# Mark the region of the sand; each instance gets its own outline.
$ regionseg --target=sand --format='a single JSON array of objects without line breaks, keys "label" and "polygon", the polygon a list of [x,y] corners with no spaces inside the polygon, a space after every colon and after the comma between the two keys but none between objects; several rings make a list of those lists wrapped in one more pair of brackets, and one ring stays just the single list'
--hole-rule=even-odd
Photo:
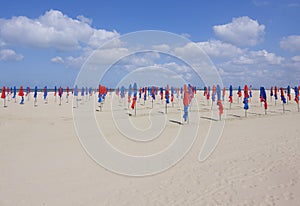
[{"label": "sand", "polygon": [[[243,105],[235,100],[231,110],[226,101],[225,108],[227,113],[223,133],[219,143],[211,155],[203,162],[198,161],[199,153],[211,124],[218,120],[218,116],[211,116],[211,107],[204,98],[202,92],[198,92],[197,97],[199,108],[193,105],[191,113],[200,113],[199,128],[196,139],[191,149],[182,160],[168,170],[157,174],[144,177],[132,177],[113,173],[99,165],[88,155],[80,143],[75,130],[72,114],[72,103],[66,104],[64,98],[61,106],[54,99],[53,94],[49,94],[49,104],[44,104],[39,93],[38,107],[34,107],[32,98],[23,105],[9,101],[7,108],[0,107],[0,205],[102,205],[290,205],[300,205],[300,114],[294,101],[285,106],[286,111],[283,115],[280,101],[274,106],[274,99],[270,101],[267,116],[258,100],[258,95],[256,91],[251,102],[247,118],[244,117]],[[145,155],[162,150],[172,141],[173,135],[181,127],[193,127],[193,121],[188,124],[180,125],[181,115],[180,105],[170,106],[167,116],[164,113],[164,104],[157,100],[154,105],[157,109],[154,116],[166,118],[165,130],[161,136],[150,142],[150,146],[145,146],[146,143],[136,143],[127,138],[115,135],[113,122],[111,117],[110,104],[114,97],[108,97],[102,112],[95,112],[95,116],[98,122],[103,125],[105,135],[110,143],[121,150],[134,155]],[[147,122],[147,112],[151,106],[151,102],[147,101],[144,107],[142,101],[138,103],[137,116],[131,116],[133,123],[142,128],[149,126]],[[119,109],[119,114],[127,116],[126,104],[116,102]],[[86,102],[78,107],[93,103],[93,99]],[[217,110],[215,105],[212,110]]]}]

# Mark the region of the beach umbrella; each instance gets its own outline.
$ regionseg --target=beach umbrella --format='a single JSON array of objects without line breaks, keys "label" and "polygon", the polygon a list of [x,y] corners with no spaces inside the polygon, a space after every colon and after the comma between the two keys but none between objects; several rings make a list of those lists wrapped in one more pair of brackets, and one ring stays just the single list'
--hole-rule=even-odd
[{"label": "beach umbrella", "polygon": [[299,108],[299,89],[296,85],[294,88],[295,95],[295,99],[294,99],[297,104],[298,111],[298,113],[300,109]]},{"label": "beach umbrella", "polygon": [[[121,92],[120,93],[121,99],[125,98],[125,87],[123,85],[121,88]],[[125,102],[125,101],[124,100],[124,102]]]},{"label": "beach umbrella", "polygon": [[[89,100],[90,98],[93,94],[93,88],[91,87],[89,87]],[[112,95],[112,89],[109,90],[111,90],[110,92]]]},{"label": "beach umbrella", "polygon": [[[210,99],[210,86],[208,86],[207,89],[206,99],[209,100]],[[209,102],[208,100],[208,105],[209,103]]]},{"label": "beach umbrella", "polygon": [[272,98],[274,95],[273,90],[273,86],[271,86],[270,91],[270,99],[272,102]]},{"label": "beach umbrella", "polygon": [[102,110],[103,104],[105,100],[106,93],[107,91],[106,92],[106,87],[101,85],[99,85],[98,92],[98,101],[100,109],[101,112]]},{"label": "beach umbrella", "polygon": [[153,107],[153,102],[155,99],[155,88],[156,87],[152,86],[151,94],[152,98],[152,109]]},{"label": "beach umbrella", "polygon": [[132,86],[130,83],[128,90],[128,109],[130,104],[131,100],[132,90]]},{"label": "beach umbrella", "polygon": [[281,86],[280,91],[281,95],[281,99],[283,107],[283,114],[285,111],[285,107],[284,106],[287,102],[284,94],[284,90]]},{"label": "beach umbrella", "polygon": [[189,100],[189,108],[191,112],[192,105],[192,101],[194,97],[194,91],[192,90],[194,90],[192,85],[188,84],[188,88]]},{"label": "beach umbrella", "polygon": [[151,96],[152,87],[148,86],[147,88],[148,90],[148,94],[147,92],[148,97],[152,97]]},{"label": "beach umbrella", "polygon": [[173,86],[171,88],[171,97],[172,107],[174,107],[174,96],[175,90]]},{"label": "beach umbrella", "polygon": [[4,103],[4,107],[6,107],[6,87],[4,86],[3,85],[2,89],[1,93],[2,91],[1,96],[2,100],[3,98]]},{"label": "beach umbrella", "polygon": [[182,86],[180,89],[180,94],[182,100],[183,98],[183,94],[184,96],[183,91],[184,93]]},{"label": "beach umbrella", "polygon": [[233,102],[233,89],[232,85],[230,85],[229,90],[229,96],[230,108],[231,110],[231,106]]},{"label": "beach umbrella", "polygon": [[102,103],[104,100],[104,91],[103,86],[99,85],[98,94],[98,103]]},{"label": "beach umbrella", "polygon": [[169,98],[170,96],[169,90],[169,86],[168,84],[165,90],[165,97],[166,101],[165,108],[165,113],[167,113],[167,104],[171,103],[170,102]]},{"label": "beach umbrella", "polygon": [[74,89],[74,96],[78,96],[78,89],[77,84]]},{"label": "beach umbrella", "polygon": [[136,115],[136,108],[137,94],[137,85],[138,84],[134,83],[133,88],[133,97],[132,101],[131,108],[135,110],[135,117]]},{"label": "beach umbrella", "polygon": [[37,100],[38,90],[37,86],[35,86],[34,93],[34,106],[37,106]]},{"label": "beach umbrella", "polygon": [[30,96],[30,87],[27,87],[26,91],[26,95],[24,95],[28,97],[28,101],[29,100]]},{"label": "beach umbrella", "polygon": [[243,99],[245,113],[245,117],[247,117],[247,111],[249,108],[248,100],[249,98],[249,90],[247,85],[245,85],[244,88],[244,101]]},{"label": "beach umbrella", "polygon": [[203,96],[206,97],[208,90],[208,89],[205,85],[203,91]]},{"label": "beach umbrella", "polygon": [[160,92],[161,100],[163,100],[163,89],[164,88],[160,87]]},{"label": "beach umbrella", "polygon": [[58,93],[60,100],[59,105],[61,105],[61,101],[63,93],[63,89],[60,85],[58,92]]},{"label": "beach umbrella", "polygon": [[[147,92],[148,88],[146,86],[144,89],[144,106],[147,98]],[[149,93],[149,92],[148,91],[148,93]]]},{"label": "beach umbrella", "polygon": [[212,88],[212,92],[211,97],[212,101],[211,110],[213,108],[213,104],[215,101],[216,91],[216,87],[214,84]]},{"label": "beach umbrella", "polygon": [[300,99],[300,86],[298,86],[298,99]]},{"label": "beach umbrella", "polygon": [[16,86],[14,86],[13,91],[13,97],[11,98],[15,99],[15,104],[16,102],[16,95],[17,91]]},{"label": "beach umbrella", "polygon": [[260,87],[261,101],[261,102],[265,102],[264,103],[265,114],[267,114],[267,97],[266,92],[264,87]]},{"label": "beach umbrella", "polygon": [[196,91],[196,87],[192,85],[189,85],[191,89],[190,90],[190,101],[195,97]]},{"label": "beach umbrella", "polygon": [[66,90],[66,103],[68,103],[69,93],[69,87],[67,85]]},{"label": "beach umbrella", "polygon": [[275,101],[275,105],[276,107],[276,102],[278,98],[278,88],[276,85],[274,88],[274,95]]},{"label": "beach umbrella", "polygon": [[188,114],[189,98],[188,89],[186,84],[184,84],[184,88],[183,91],[184,89],[183,98],[184,111],[183,118],[186,123],[188,120]]},{"label": "beach umbrella", "polygon": [[222,104],[221,95],[221,88],[218,84],[216,88],[217,98],[217,104],[219,108],[219,119],[220,121],[223,113],[223,109],[224,109]]},{"label": "beach umbrella", "polygon": [[238,104],[239,102],[239,101],[242,96],[242,91],[240,86],[239,85],[237,93],[238,97]]},{"label": "beach umbrella", "polygon": [[251,102],[252,94],[252,85],[250,85],[249,90],[249,98]]},{"label": "beach umbrella", "polygon": [[44,95],[43,95],[45,103],[47,103],[47,97],[48,93],[47,86],[45,86],[44,89]]},{"label": "beach umbrella", "polygon": [[89,92],[88,87],[85,87],[85,91],[86,101],[88,97],[89,96]]},{"label": "beach umbrella", "polygon": [[116,96],[119,96],[119,87],[115,89],[115,92]]},{"label": "beach umbrella", "polygon": [[288,99],[287,104],[290,100],[291,102],[291,88],[288,84],[287,91],[287,98],[288,96],[287,101]]},{"label": "beach umbrella", "polygon": [[55,85],[54,89],[54,93],[55,101],[56,103],[57,95],[57,87]]},{"label": "beach umbrella", "polygon": [[119,98],[120,96],[120,88],[118,88],[120,87],[116,88],[115,93]]},{"label": "beach umbrella", "polygon": [[142,91],[143,93],[145,89],[141,87],[139,89],[139,99],[143,98],[142,97]]},{"label": "beach umbrella", "polygon": [[82,86],[81,91],[80,89],[81,100],[81,104],[84,104],[85,88]]},{"label": "beach umbrella", "polygon": [[225,101],[226,91],[226,87],[224,87],[222,93],[222,101],[224,102]]},{"label": "beach umbrella", "polygon": [[212,88],[212,92],[211,99],[212,97],[212,102],[215,102],[216,91],[216,87],[214,84]]},{"label": "beach umbrella", "polygon": [[81,96],[84,97],[85,95],[85,88],[83,86],[81,89]]},{"label": "beach umbrella", "polygon": [[74,97],[76,97],[76,106],[78,109],[78,89],[77,85],[75,85],[74,92]]},{"label": "beach umbrella", "polygon": [[19,91],[18,96],[22,97],[21,98],[21,100],[20,104],[24,104],[24,93],[23,88],[21,85]]}]

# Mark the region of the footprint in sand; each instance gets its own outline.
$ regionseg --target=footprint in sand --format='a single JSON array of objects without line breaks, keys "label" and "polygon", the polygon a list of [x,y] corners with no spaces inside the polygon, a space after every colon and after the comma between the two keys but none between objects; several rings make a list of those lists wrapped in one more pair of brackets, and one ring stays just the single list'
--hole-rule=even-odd
[{"label": "footprint in sand", "polygon": [[294,199],[294,194],[290,192],[286,192],[284,193],[283,194],[284,198],[287,200],[294,200],[295,198]]}]

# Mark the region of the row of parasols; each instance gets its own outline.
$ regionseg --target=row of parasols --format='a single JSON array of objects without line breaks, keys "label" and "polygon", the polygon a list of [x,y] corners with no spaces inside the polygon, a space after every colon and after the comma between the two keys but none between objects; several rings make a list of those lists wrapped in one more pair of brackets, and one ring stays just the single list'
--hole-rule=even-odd
[{"label": "row of parasols", "polygon": [[[127,89],[123,86],[115,89],[109,89],[103,85],[99,85],[98,90],[91,87],[83,87],[80,89],[76,86],[73,88],[66,87],[64,90],[61,86],[58,89],[55,85],[53,91],[56,102],[59,97],[59,104],[61,106],[63,94],[66,93],[66,102],[67,104],[71,92],[76,99],[76,107],[78,107],[78,95],[89,97],[98,91],[98,101],[100,109],[102,112],[102,107],[108,92],[112,93],[113,92],[125,102],[125,96],[127,95],[128,108],[133,109],[136,116],[136,105],[137,99],[143,99],[145,101],[150,98],[152,99],[152,109],[153,107],[153,102],[159,94],[161,100],[165,100],[165,114],[168,110],[168,104],[173,103],[175,98],[182,99],[184,108],[183,120],[188,121],[188,109],[197,92],[196,87],[189,84],[180,88],[176,87],[171,87],[168,85],[165,87],[150,86],[146,87],[138,87],[135,82],[132,86],[131,83]],[[225,100],[226,92],[226,88],[221,89],[220,85],[213,85],[212,88],[209,86],[205,86],[203,90],[203,94],[207,100],[208,104],[212,100],[212,107],[215,101],[218,107],[220,120],[224,111],[223,103]],[[6,100],[14,99],[15,103],[18,95],[20,98],[20,104],[24,104],[24,98],[28,96],[28,100],[31,92],[30,86],[25,89],[21,86],[17,91],[16,85],[12,88],[6,87],[2,87],[1,96],[4,102],[4,107],[7,107]],[[285,104],[292,100],[291,87],[289,86],[285,88],[275,86],[270,88],[270,98],[275,100],[275,106],[279,96],[280,96],[282,102],[283,112],[285,112]],[[248,87],[246,84],[243,89],[239,86],[237,90],[237,99],[238,103],[243,97],[243,101],[246,118],[249,107],[249,103],[252,97],[252,86]],[[266,91],[264,87],[260,87],[260,102],[264,105],[265,113],[267,115],[268,104]],[[298,111],[300,111],[299,106],[299,98],[300,86],[296,86],[293,88],[294,92],[294,101],[297,103]],[[230,109],[233,102],[233,88],[230,84],[229,91],[228,101],[230,104]],[[48,89],[46,85],[42,90],[44,102],[48,103]],[[37,106],[37,98],[39,90],[37,86],[33,89],[34,106]]]}]

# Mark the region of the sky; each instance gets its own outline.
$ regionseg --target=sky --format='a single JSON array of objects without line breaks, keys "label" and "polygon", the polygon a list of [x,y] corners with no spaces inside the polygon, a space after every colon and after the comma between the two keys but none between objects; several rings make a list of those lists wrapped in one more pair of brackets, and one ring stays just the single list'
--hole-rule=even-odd
[{"label": "sky", "polygon": [[[24,1],[11,0],[1,4],[0,13],[0,85],[12,86],[16,85],[48,87],[73,85],[78,73],[90,55],[103,44],[128,33],[143,30],[158,30],[171,32],[186,38],[196,44],[208,55],[222,79],[225,86],[232,84],[236,87],[245,84],[251,84],[255,87],[277,85],[282,86],[289,85],[293,86],[300,85],[300,29],[299,25],[300,13],[300,0],[281,0],[267,1],[251,0],[203,1],[199,0],[183,1],[158,0],[148,1],[133,0],[125,1],[98,1],[94,0],[76,1],[65,0],[41,1],[30,0]],[[181,69],[187,66],[179,62],[174,58],[165,58],[165,55],[155,55],[147,53],[143,55],[139,54],[133,57],[128,57],[128,64],[134,64],[141,67],[150,66],[165,67],[176,72],[195,85],[198,80],[186,69]],[[110,50],[104,55],[111,55],[124,50],[120,44]],[[185,50],[186,53],[192,56],[192,50]],[[130,73],[130,67],[123,71]]]}]

